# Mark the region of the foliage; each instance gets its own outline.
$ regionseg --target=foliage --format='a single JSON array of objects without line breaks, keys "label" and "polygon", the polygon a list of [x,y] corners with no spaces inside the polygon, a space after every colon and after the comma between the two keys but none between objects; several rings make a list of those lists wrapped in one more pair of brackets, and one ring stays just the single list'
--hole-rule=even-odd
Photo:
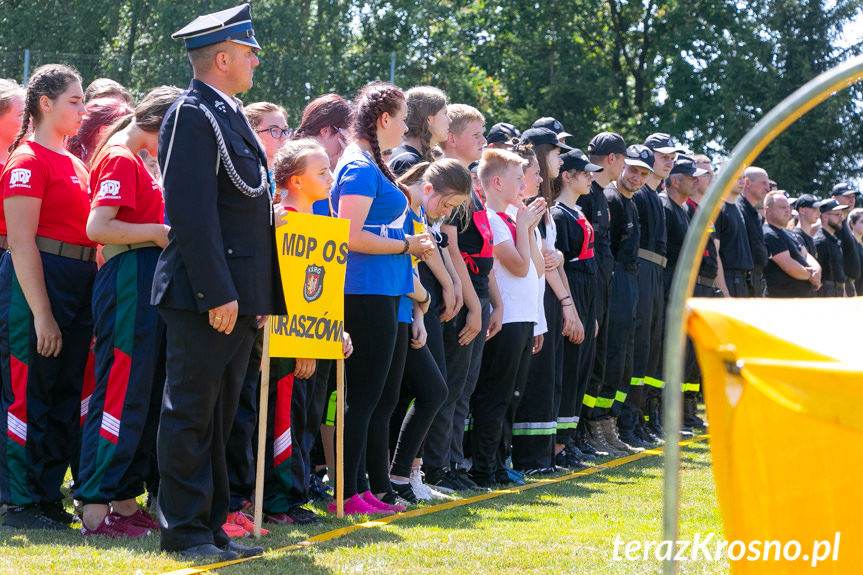
[{"label": "foliage", "polygon": [[[705,151],[718,160],[726,155],[759,118],[806,81],[861,51],[860,45],[841,50],[835,47],[843,26],[862,12],[863,0],[509,0],[252,0],[256,36],[264,47],[254,89],[242,96],[245,101],[270,100],[284,104],[293,124],[309,99],[331,90],[350,97],[369,80],[388,80],[394,55],[395,82],[404,88],[427,83],[445,89],[451,100],[476,105],[490,122],[509,121],[525,128],[540,115],[555,115],[574,136],[569,142],[581,147],[599,130],[612,129],[637,142],[653,131],[667,131],[696,151]],[[112,76],[140,95],[156,84],[186,85],[191,71],[180,44],[169,37],[195,14],[230,7],[238,0],[200,0],[191,4],[165,0],[0,0],[0,75],[21,77],[24,49],[31,49],[31,67],[53,60],[75,64],[89,81],[99,76]],[[863,132],[859,118],[859,87],[839,93],[797,123],[768,148],[758,160],[787,190],[821,193],[839,178],[858,177],[861,171]]]}]

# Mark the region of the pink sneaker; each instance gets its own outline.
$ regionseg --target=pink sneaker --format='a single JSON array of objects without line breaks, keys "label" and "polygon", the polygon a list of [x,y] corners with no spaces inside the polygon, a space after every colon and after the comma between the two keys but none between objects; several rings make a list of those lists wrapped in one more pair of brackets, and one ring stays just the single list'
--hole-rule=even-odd
[{"label": "pink sneaker", "polygon": [[82,524],[81,533],[85,536],[90,536],[99,535],[111,538],[141,538],[150,534],[150,530],[146,528],[130,523],[121,515],[112,512],[107,514],[101,523],[95,530],[91,530]]},{"label": "pink sneaker", "polygon": [[138,509],[135,513],[129,516],[123,516],[123,520],[128,523],[148,529],[152,531],[156,531],[160,529],[158,523],[154,520],[150,514],[142,509]]},{"label": "pink sneaker", "polygon": [[[360,494],[356,494],[344,502],[344,513],[347,515],[393,515],[394,511],[386,510],[372,506],[363,499]],[[336,514],[336,505],[334,501],[328,505],[328,512]]]},{"label": "pink sneaker", "polygon": [[388,504],[375,497],[370,491],[367,491],[361,495],[363,499],[367,504],[380,510],[390,511],[394,513],[398,512],[402,512],[406,510],[405,506],[397,504]]}]

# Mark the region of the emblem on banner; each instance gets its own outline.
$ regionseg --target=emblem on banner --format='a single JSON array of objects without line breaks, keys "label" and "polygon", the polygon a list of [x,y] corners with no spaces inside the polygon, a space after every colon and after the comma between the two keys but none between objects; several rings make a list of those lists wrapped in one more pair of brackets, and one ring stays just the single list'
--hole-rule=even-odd
[{"label": "emblem on banner", "polygon": [[304,298],[307,302],[312,302],[316,300],[321,296],[323,288],[323,284],[325,269],[321,266],[313,265],[309,265],[306,269],[303,294]]}]

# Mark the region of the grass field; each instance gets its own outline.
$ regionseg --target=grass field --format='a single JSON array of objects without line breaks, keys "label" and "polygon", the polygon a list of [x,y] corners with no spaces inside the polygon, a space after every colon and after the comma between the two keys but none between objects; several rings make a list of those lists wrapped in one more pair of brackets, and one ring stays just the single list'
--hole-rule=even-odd
[{"label": "grass field", "polygon": [[[623,542],[661,540],[662,461],[660,456],[647,456],[622,465],[564,481],[416,517],[398,519],[390,524],[364,527],[337,538],[292,551],[275,551],[252,561],[220,568],[216,572],[231,575],[362,573],[578,573],[603,574],[658,573],[662,567],[655,558],[634,561],[614,560],[614,540],[618,534]],[[156,535],[139,542],[117,542],[100,538],[84,541],[78,533],[15,532],[0,529],[0,573],[156,574],[189,566],[172,555],[160,553]],[[709,445],[703,440],[682,448],[680,539],[693,539],[695,534],[721,536],[721,526],[711,471]],[[262,542],[264,546],[273,550],[292,545],[314,536],[361,521],[322,516],[324,525],[313,528],[276,527]],[[680,573],[728,573],[728,563],[703,560],[680,563]],[[625,557],[621,546],[617,557]]]}]

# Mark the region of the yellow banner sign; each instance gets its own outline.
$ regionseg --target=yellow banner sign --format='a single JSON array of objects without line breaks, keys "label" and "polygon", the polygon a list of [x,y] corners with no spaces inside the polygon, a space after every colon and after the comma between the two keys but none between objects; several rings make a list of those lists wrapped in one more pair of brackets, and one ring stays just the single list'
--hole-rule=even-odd
[{"label": "yellow banner sign", "polygon": [[288,314],[284,316],[273,316],[270,320],[269,356],[276,357],[331,359],[342,358],[342,340],[344,324],[344,285],[348,244],[349,220],[290,212],[283,218],[287,223],[276,229],[279,263]]}]

